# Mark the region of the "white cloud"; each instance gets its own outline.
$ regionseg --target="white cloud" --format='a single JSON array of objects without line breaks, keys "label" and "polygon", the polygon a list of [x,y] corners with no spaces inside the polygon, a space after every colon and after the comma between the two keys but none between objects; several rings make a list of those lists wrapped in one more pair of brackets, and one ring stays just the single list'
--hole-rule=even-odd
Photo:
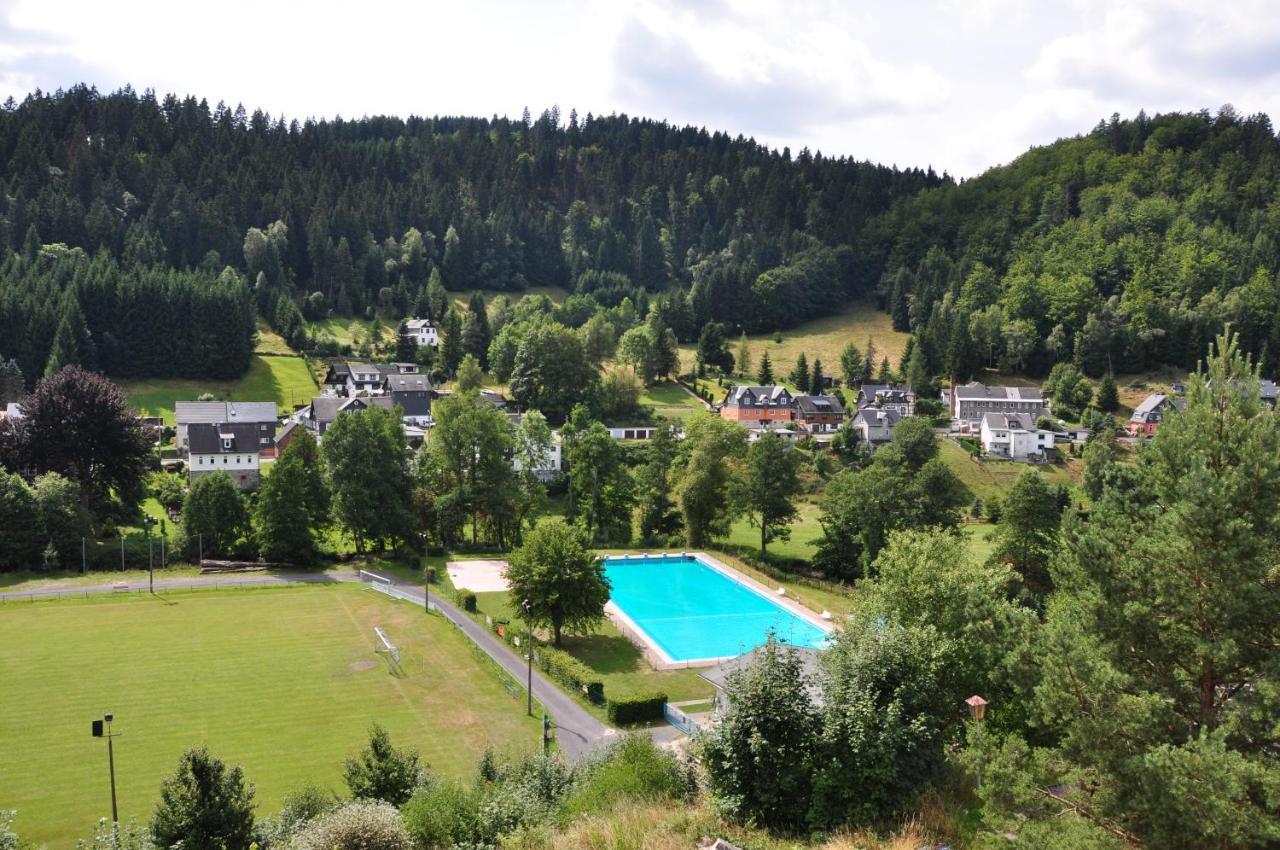
[{"label": "white cloud", "polygon": [[767,143],[968,175],[1012,158],[1031,145],[1086,131],[1113,112],[1213,109],[1229,101],[1243,112],[1280,112],[1280,21],[1262,0],[1223,4],[1201,0],[1077,0],[1067,5],[1021,0],[949,0],[864,7],[835,0],[631,0],[479,0],[458,4],[365,0],[356,6],[328,0],[304,5],[256,0],[193,4],[140,0],[123,4],[76,0],[0,0],[0,95],[88,81],[107,91],[126,83],[299,117],[386,113],[512,115],[553,105],[598,113],[621,111],[753,136]]}]

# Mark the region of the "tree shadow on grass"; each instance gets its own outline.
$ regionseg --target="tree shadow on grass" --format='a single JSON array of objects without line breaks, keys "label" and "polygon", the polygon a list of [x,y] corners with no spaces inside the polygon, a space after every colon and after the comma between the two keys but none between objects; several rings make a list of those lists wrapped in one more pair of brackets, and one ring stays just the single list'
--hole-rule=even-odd
[{"label": "tree shadow on grass", "polygon": [[642,655],[636,646],[627,639],[619,635],[596,634],[587,636],[566,636],[563,640],[563,648],[596,672],[602,674],[614,674],[634,672],[643,668],[644,663]]}]

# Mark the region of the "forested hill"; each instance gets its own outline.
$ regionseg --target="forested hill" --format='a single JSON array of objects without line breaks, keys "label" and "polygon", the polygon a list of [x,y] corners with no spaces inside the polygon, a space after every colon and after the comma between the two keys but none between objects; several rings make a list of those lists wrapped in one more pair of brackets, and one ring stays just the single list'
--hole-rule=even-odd
[{"label": "forested hill", "polygon": [[[0,111],[0,249],[20,251],[32,227],[41,242],[110,253],[126,269],[155,266],[220,272],[226,264],[242,271],[256,288],[259,311],[278,326],[291,324],[282,296],[307,310],[360,314],[370,307],[409,311],[436,266],[449,290],[518,290],[534,284],[592,292],[607,306],[630,294],[680,289],[691,295],[692,320],[683,337],[711,318],[755,330],[789,326],[875,288],[882,270],[875,252],[860,240],[868,220],[887,211],[894,201],[946,181],[931,171],[897,169],[810,154],[773,151],[748,139],[625,116],[593,117],[547,111],[536,119],[384,118],[296,122],[195,100],[78,87],[52,95],[37,93]],[[249,256],[248,230],[284,223],[268,240],[270,257]],[[761,273],[780,269],[765,285],[756,286]]]},{"label": "forested hill", "polygon": [[[38,93],[0,110],[0,299],[0,355],[18,357],[28,377],[44,369],[59,341],[81,338],[111,374],[223,374],[241,369],[252,328],[235,286],[251,293],[257,311],[296,344],[306,344],[301,318],[379,312],[385,319],[430,310],[426,284],[436,273],[452,291],[558,286],[581,294],[569,312],[582,319],[629,296],[640,309],[659,292],[664,316],[682,341],[713,320],[730,332],[780,330],[875,292],[900,329],[915,332],[913,377],[954,375],[963,381],[985,364],[1040,375],[1058,361],[1074,361],[1090,373],[1138,371],[1162,364],[1190,367],[1227,321],[1240,330],[1246,349],[1280,361],[1280,248],[1280,144],[1266,116],[1242,118],[1231,110],[1104,121],[1090,133],[1034,150],[963,184],[933,173],[769,149],[751,140],[648,120],[545,112],[536,119],[374,118],[299,123],[187,98],[77,88],[51,95]],[[186,336],[154,355],[157,334],[135,307],[141,297],[164,307],[154,314]],[[237,337],[215,360],[168,356],[171,350],[209,350],[201,322]]]},{"label": "forested hill", "polygon": [[1264,357],[1264,372],[1274,376],[1280,355],[1280,143],[1267,115],[1243,118],[1227,106],[1217,113],[1176,114],[1103,122],[1088,134],[1031,150],[1013,162],[958,185],[948,184],[923,191],[875,224],[888,257],[881,295],[899,330],[915,330],[925,372],[967,378],[982,364],[1042,375],[1054,362],[1073,360],[1090,374],[1141,371],[1164,363],[1190,369],[1227,321],[1240,331],[1245,348]]}]

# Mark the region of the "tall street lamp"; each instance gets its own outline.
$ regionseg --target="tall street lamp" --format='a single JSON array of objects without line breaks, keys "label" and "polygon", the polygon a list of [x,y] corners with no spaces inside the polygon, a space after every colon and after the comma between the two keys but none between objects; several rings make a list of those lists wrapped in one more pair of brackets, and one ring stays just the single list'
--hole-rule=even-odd
[{"label": "tall street lamp", "polygon": [[528,599],[523,599],[521,604],[526,616],[527,634],[527,657],[528,661],[527,672],[528,679],[527,684],[527,710],[528,716],[533,716],[532,707],[532,652],[533,646],[532,631],[531,606]]},{"label": "tall street lamp", "polygon": [[92,737],[104,737],[108,740],[109,769],[111,789],[112,813],[113,826],[119,822],[118,814],[117,799],[114,771],[113,738],[121,734],[111,732],[112,712],[107,712],[101,720],[92,720]]}]

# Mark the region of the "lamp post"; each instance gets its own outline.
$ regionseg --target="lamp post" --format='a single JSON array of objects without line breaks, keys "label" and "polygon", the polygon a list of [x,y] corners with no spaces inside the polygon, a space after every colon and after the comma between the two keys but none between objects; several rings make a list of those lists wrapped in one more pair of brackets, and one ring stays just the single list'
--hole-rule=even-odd
[{"label": "lamp post", "polygon": [[[424,613],[430,613],[429,592],[429,587],[431,580],[431,567],[424,565]],[[419,533],[424,555],[424,561],[426,555],[428,539],[428,535],[425,531]]]},{"label": "lamp post", "polygon": [[147,516],[144,521],[144,526],[148,544],[148,551],[149,559],[148,563],[149,577],[149,592],[154,595],[154,561],[151,536],[151,528],[158,521],[153,517]]},{"label": "lamp post", "polygon": [[102,720],[92,720],[92,737],[104,737],[108,740],[109,770],[111,789],[112,811],[113,831],[118,822],[118,813],[116,789],[114,773],[113,738],[121,734],[111,732],[112,712],[106,712]]},{"label": "lamp post", "polygon": [[527,710],[528,716],[533,716],[532,709],[532,651],[533,647],[532,636],[531,605],[528,599],[523,599],[521,605],[525,612],[527,629],[527,662]]}]

